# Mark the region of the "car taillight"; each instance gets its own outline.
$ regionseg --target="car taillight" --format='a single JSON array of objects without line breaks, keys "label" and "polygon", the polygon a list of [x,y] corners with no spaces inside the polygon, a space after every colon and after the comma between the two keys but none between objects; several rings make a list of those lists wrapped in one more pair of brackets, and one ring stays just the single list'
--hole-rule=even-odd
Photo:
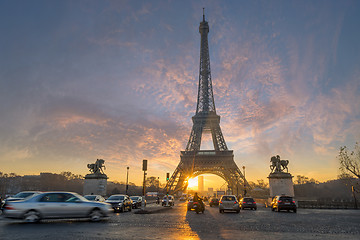
[{"label": "car taillight", "polygon": [[7,210],[14,210],[15,208],[14,207],[10,205],[6,205],[5,208]]},{"label": "car taillight", "polygon": [[219,203],[222,203],[222,201],[219,201]]},{"label": "car taillight", "polygon": [[256,204],[255,200],[253,203]]},{"label": "car taillight", "polygon": [[278,203],[281,203],[283,201],[279,200]]},{"label": "car taillight", "polygon": [[236,200],[234,203],[235,204],[237,204]]},{"label": "car taillight", "polygon": [[295,203],[295,201],[291,201],[294,203]]},{"label": "car taillight", "polygon": [[243,203],[244,204],[246,204],[245,200]]}]

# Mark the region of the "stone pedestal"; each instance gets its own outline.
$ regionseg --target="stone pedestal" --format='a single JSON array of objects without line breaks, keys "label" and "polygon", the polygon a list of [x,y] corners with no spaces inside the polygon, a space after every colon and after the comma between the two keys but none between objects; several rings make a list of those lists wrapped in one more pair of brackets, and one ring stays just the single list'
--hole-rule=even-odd
[{"label": "stone pedestal", "polygon": [[270,197],[272,198],[278,195],[284,195],[294,197],[294,191],[292,179],[294,177],[289,173],[279,172],[277,173],[270,173],[268,179],[269,179]]},{"label": "stone pedestal", "polygon": [[105,174],[87,174],[85,177],[83,192],[83,195],[92,195],[90,194],[97,195],[106,196],[107,179],[108,179],[107,175]]}]

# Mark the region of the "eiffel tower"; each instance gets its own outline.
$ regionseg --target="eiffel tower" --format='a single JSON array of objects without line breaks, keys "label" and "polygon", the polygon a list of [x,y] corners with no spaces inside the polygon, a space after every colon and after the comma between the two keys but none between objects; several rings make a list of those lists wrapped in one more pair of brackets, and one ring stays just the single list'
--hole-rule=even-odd
[{"label": "eiffel tower", "polygon": [[[215,104],[213,94],[210,65],[210,61],[208,43],[209,26],[207,21],[205,21],[205,15],[203,12],[203,20],[200,24],[199,31],[201,35],[200,61],[198,95],[196,113],[192,118],[193,124],[189,140],[186,147],[185,151],[181,151],[180,157],[181,161],[170,178],[167,183],[166,188],[169,193],[174,194],[185,191],[188,185],[188,179],[204,174],[214,174],[224,179],[227,183],[230,189],[232,189],[234,194],[239,194],[243,189],[243,185],[246,180],[234,160],[233,151],[228,149],[220,127],[220,116],[216,114]],[[211,133],[214,150],[200,150],[202,133]]]}]

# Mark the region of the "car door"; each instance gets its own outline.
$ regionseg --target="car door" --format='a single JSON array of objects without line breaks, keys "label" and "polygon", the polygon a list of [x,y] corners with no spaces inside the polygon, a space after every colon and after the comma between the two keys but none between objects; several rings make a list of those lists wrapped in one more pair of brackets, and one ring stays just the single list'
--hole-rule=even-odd
[{"label": "car door", "polygon": [[65,200],[63,204],[63,216],[67,218],[76,217],[83,217],[87,216],[88,212],[89,212],[91,203],[81,201],[78,197],[70,193],[64,193],[64,200]]},{"label": "car door", "polygon": [[47,194],[46,194],[40,198],[38,204],[38,208],[44,218],[60,218],[64,217],[64,209],[65,205],[64,200],[64,195],[61,193],[49,193]]}]

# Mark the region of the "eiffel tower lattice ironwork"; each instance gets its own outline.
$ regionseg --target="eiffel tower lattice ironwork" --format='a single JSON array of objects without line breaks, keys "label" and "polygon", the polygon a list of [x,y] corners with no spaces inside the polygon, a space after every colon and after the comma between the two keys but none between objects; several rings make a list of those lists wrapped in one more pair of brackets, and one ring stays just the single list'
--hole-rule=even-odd
[{"label": "eiffel tower lattice ironwork", "polygon": [[[220,116],[216,114],[215,104],[213,94],[210,65],[210,60],[208,44],[208,40],[209,26],[207,21],[205,21],[205,16],[203,13],[203,20],[200,24],[199,31],[201,35],[200,60],[198,95],[196,113],[192,118],[193,124],[189,140],[186,147],[185,151],[181,151],[180,162],[171,177],[168,181],[166,187],[167,191],[172,194],[185,191],[188,185],[188,179],[203,174],[214,174],[224,179],[232,190],[234,194],[238,194],[243,191],[246,180],[234,160],[233,151],[228,149],[220,127]],[[202,134],[210,131],[213,140],[214,150],[200,150]]]}]

